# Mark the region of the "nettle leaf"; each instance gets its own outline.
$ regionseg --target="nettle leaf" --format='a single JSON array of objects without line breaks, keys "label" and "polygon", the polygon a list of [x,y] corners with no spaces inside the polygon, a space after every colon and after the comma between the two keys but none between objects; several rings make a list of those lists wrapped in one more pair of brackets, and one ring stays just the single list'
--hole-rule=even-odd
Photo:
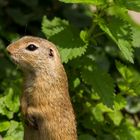
[{"label": "nettle leaf", "polygon": [[125,98],[119,94],[118,93],[115,97],[114,106],[114,108],[117,112],[117,110],[121,110],[122,109],[126,106],[127,102]]},{"label": "nettle leaf", "polygon": [[21,122],[16,122],[18,121],[11,120],[10,122],[10,126],[5,136],[4,135],[4,140],[23,140],[23,126]]},{"label": "nettle leaf", "polygon": [[2,115],[6,115],[9,119],[13,118],[13,115],[14,113],[8,110],[4,102],[5,102],[5,95],[4,97],[0,97],[0,114]]},{"label": "nettle leaf", "polygon": [[137,139],[136,138],[136,137],[134,133],[134,131],[135,133],[134,128],[131,123],[130,120],[128,122],[124,121],[117,127],[119,128],[115,130],[115,133],[118,139],[121,140],[139,140]]},{"label": "nettle leaf", "polygon": [[112,112],[112,110],[103,104],[101,103],[97,104],[92,110],[92,113],[97,121],[99,122],[103,122],[104,120],[104,113],[107,112]]},{"label": "nettle leaf", "polygon": [[131,67],[127,67],[127,66],[123,64],[118,61],[116,61],[116,66],[118,70],[124,79],[129,83],[133,82],[134,81],[139,81],[140,79],[140,73],[135,70],[135,69]]},{"label": "nettle leaf", "polygon": [[14,94],[14,90],[11,88],[7,88],[9,89],[5,90],[5,93],[6,95],[0,98],[0,107],[1,105],[0,110],[0,114],[5,115],[9,118],[11,119],[13,116],[13,114],[19,110],[19,96]]},{"label": "nettle leaf", "polygon": [[114,16],[113,16],[108,19],[110,20],[106,20],[106,21],[102,19],[99,19],[99,25],[102,30],[117,44],[123,55],[126,59],[133,63],[133,56],[132,39],[132,33],[131,26],[127,21],[123,21],[123,20],[118,18]]},{"label": "nettle leaf", "polygon": [[[129,17],[128,13],[128,9],[127,9],[123,7],[119,4],[117,4],[119,3],[115,4],[107,8],[106,11],[108,15],[120,17],[123,19],[125,19]],[[123,0],[121,0],[121,1],[122,1]],[[118,2],[118,1],[117,0],[117,2]]]},{"label": "nettle leaf", "polygon": [[100,97],[103,102],[103,103],[109,107],[113,107],[114,101],[114,84],[113,80],[110,75],[98,67],[94,65],[95,66],[90,66],[84,67],[81,74],[82,76],[83,81],[92,86],[93,86],[93,88],[97,93]]},{"label": "nettle leaf", "polygon": [[46,37],[47,38],[49,39],[50,37],[62,31],[66,28],[67,28],[68,24],[69,25],[68,21],[64,20],[61,19],[56,17],[52,20],[48,20],[46,16],[44,16],[42,22],[42,31]]},{"label": "nettle leaf", "polygon": [[130,67],[128,67],[124,65],[117,61],[116,62],[116,66],[118,70],[122,76],[123,80],[120,82],[119,83],[119,88],[124,92],[134,95],[138,94],[139,96],[140,92],[140,73],[135,70],[134,68]]},{"label": "nettle leaf", "polygon": [[13,112],[17,112],[19,109],[19,96],[15,95],[14,94],[14,90],[11,88],[10,88],[6,91],[8,92],[6,96],[5,97],[5,101],[4,102],[6,106],[9,110]]},{"label": "nettle leaf", "polygon": [[10,122],[8,121],[4,121],[0,122],[0,132],[2,132],[8,130],[10,126]]},{"label": "nettle leaf", "polygon": [[134,47],[140,47],[140,38],[139,40],[140,34],[140,26],[136,26],[138,25],[132,27],[133,33],[133,39],[132,43]]},{"label": "nettle leaf", "polygon": [[67,3],[75,3],[88,4],[98,5],[102,5],[105,4],[106,1],[104,0],[59,0],[59,1]]},{"label": "nettle leaf", "polygon": [[140,1],[138,0],[124,0],[122,1],[123,7],[124,5],[127,9],[135,11],[140,12]]},{"label": "nettle leaf", "polygon": [[67,63],[70,60],[79,56],[80,56],[85,53],[86,49],[88,44],[82,41],[82,40],[79,35],[79,31],[77,29],[70,25],[64,20],[58,19],[60,18],[55,18],[51,21],[50,21],[46,18],[44,18],[42,24],[42,30],[46,37],[48,37],[50,41],[52,41],[58,48],[60,52],[61,57],[63,62]]},{"label": "nettle leaf", "polygon": [[119,126],[123,118],[123,116],[120,111],[118,111],[114,110],[113,112],[109,112],[108,115],[115,125]]},{"label": "nettle leaf", "polygon": [[99,122],[103,122],[104,120],[103,112],[102,111],[99,107],[95,107],[94,109],[93,107],[92,113],[97,121]]}]

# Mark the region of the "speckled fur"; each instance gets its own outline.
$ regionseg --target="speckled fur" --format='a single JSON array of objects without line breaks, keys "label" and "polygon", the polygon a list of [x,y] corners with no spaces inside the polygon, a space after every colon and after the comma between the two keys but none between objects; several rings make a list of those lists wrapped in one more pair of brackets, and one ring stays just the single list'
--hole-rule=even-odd
[{"label": "speckled fur", "polygon": [[[20,100],[21,104],[21,111],[26,123],[24,127],[24,140],[77,140],[76,127],[75,117],[72,106],[70,100],[68,90],[67,77],[59,56],[59,54],[55,46],[50,42],[44,39],[28,36],[26,36],[9,45],[7,49],[15,63],[19,65],[25,74],[24,89],[23,93]],[[39,48],[35,51],[29,51],[25,49],[29,44],[35,44]],[[51,48],[53,51],[53,57],[48,55]]]}]

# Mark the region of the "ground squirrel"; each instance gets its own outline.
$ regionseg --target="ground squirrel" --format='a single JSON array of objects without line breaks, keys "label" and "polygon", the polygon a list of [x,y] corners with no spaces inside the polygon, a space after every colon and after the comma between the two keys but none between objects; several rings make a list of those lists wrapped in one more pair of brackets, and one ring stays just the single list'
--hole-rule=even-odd
[{"label": "ground squirrel", "polygon": [[22,70],[25,76],[23,89],[23,93],[20,100],[21,106],[21,112],[25,121],[24,130],[24,140],[77,140],[76,127],[75,118],[72,106],[70,101],[68,89],[67,77],[64,69],[60,59],[59,53],[54,44],[44,39],[36,37],[29,36],[25,36],[11,44],[7,48],[7,50],[13,60]]}]

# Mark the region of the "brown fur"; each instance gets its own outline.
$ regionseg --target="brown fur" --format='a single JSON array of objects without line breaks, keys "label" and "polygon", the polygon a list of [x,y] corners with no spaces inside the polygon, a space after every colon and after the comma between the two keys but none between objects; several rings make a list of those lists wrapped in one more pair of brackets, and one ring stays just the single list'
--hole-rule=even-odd
[{"label": "brown fur", "polygon": [[[77,140],[76,127],[75,118],[72,106],[70,100],[68,91],[67,78],[66,74],[60,59],[59,54],[55,46],[50,42],[44,39],[28,36],[26,36],[9,45],[7,49],[15,63],[19,65],[23,71],[25,75],[24,87],[24,91],[21,97],[21,111],[25,120],[24,135],[24,140]],[[30,44],[37,45],[38,49],[34,51],[30,51],[25,48]],[[49,56],[50,50],[50,48],[54,56]]]}]

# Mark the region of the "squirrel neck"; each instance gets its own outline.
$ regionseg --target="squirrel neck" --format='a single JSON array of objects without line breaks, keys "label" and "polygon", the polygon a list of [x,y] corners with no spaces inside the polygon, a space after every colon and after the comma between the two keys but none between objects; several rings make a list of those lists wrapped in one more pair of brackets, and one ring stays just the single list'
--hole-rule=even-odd
[{"label": "squirrel neck", "polygon": [[64,96],[64,93],[67,96],[69,96],[68,92],[68,88],[67,77],[65,72],[63,68],[63,67],[59,70],[57,70],[58,73],[51,71],[50,72],[46,70],[45,69],[34,72],[26,72],[25,74],[24,91],[26,93],[34,94],[39,95],[41,94],[39,93],[44,93],[40,95],[46,96],[52,98],[52,94],[51,96],[52,92],[55,97],[58,98],[58,96]]}]

